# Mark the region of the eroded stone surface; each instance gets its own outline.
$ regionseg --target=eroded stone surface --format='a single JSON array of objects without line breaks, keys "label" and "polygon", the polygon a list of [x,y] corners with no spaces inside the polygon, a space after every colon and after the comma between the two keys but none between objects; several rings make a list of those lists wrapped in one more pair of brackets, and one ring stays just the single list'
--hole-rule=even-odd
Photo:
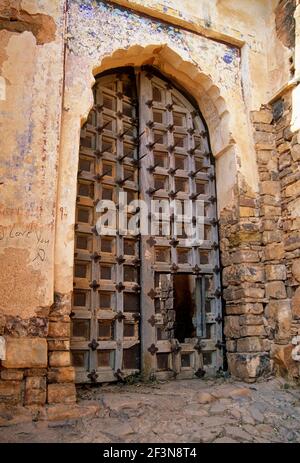
[{"label": "eroded stone surface", "polygon": [[0,408],[0,442],[91,442],[108,443],[137,442],[156,443],[171,442],[182,443],[213,442],[217,443],[232,442],[300,442],[300,389],[277,379],[252,385],[221,379],[215,380],[190,380],[162,383],[92,387],[85,386],[79,390],[79,404],[51,405],[38,414],[35,412],[35,422],[31,422],[29,408],[9,409]]}]

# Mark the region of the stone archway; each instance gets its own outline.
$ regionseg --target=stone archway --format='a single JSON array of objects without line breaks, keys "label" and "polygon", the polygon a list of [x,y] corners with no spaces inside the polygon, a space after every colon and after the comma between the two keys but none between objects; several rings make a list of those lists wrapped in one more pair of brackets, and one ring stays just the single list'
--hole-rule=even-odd
[{"label": "stone archway", "polygon": [[[124,66],[139,66],[150,64],[187,91],[197,102],[206,121],[210,136],[212,152],[216,159],[216,178],[217,194],[220,199],[219,204],[219,212],[227,207],[232,208],[236,200],[234,196],[237,192],[239,179],[246,176],[238,174],[241,169],[241,160],[239,153],[248,139],[249,147],[252,142],[247,132],[240,131],[235,133],[235,138],[243,136],[241,143],[233,138],[230,128],[230,114],[226,103],[219,88],[214,83],[211,77],[200,70],[194,62],[185,60],[168,45],[153,44],[144,47],[137,45],[124,49],[118,49],[109,56],[104,56],[100,63],[86,62],[80,64],[73,55],[68,56],[66,63],[66,82],[64,100],[64,108],[62,120],[59,166],[59,177],[57,201],[56,239],[55,248],[55,290],[65,325],[64,335],[68,332],[69,320],[68,315],[71,311],[71,298],[73,286],[73,261],[76,184],[80,131],[82,125],[86,120],[93,103],[92,87],[95,81],[94,76],[105,71]],[[252,177],[249,182],[253,186],[255,182]],[[249,163],[249,159],[245,159],[245,167]]]}]

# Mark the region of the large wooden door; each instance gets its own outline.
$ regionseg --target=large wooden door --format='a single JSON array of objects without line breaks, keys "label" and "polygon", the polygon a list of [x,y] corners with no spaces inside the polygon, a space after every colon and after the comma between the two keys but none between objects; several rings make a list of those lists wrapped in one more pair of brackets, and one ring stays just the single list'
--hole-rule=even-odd
[{"label": "large wooden door", "polygon": [[[222,335],[218,238],[216,215],[215,174],[209,147],[208,135],[199,112],[182,93],[163,79],[148,70],[123,71],[99,77],[94,88],[94,106],[82,131],[79,158],[75,234],[74,283],[72,318],[71,351],[77,382],[104,382],[117,380],[142,370],[146,376],[187,378],[212,373],[222,366]],[[148,226],[148,233],[124,232],[118,216],[121,193],[127,195],[126,217],[138,219],[142,208],[130,203],[139,198],[148,205],[148,214],[143,219],[143,231]],[[112,201],[116,206],[116,233],[100,235],[96,223],[106,211],[100,207],[102,199]],[[189,209],[181,210],[186,229],[182,231],[178,215],[185,201]],[[191,228],[197,231],[196,237],[190,238],[186,232]],[[159,213],[162,203],[165,208],[164,214]]]}]

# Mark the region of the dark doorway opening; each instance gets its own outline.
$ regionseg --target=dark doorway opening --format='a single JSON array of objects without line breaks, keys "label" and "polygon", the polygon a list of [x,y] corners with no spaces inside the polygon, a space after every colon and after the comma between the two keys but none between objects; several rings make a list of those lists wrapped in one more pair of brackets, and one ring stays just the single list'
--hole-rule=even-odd
[{"label": "dark doorway opening", "polygon": [[184,274],[174,275],[173,285],[174,291],[175,328],[175,337],[180,342],[184,342],[186,338],[192,338],[196,336],[196,330],[193,321],[196,314],[195,293],[195,280],[192,275]]}]

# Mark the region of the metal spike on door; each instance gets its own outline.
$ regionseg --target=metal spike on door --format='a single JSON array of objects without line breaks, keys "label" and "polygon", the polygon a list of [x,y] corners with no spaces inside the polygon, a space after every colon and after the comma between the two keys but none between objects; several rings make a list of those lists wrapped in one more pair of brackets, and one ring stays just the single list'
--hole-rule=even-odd
[{"label": "metal spike on door", "polygon": [[91,381],[92,383],[96,383],[97,382],[98,374],[97,374],[95,369],[91,371],[87,376]]},{"label": "metal spike on door", "polygon": [[96,291],[100,286],[96,280],[94,280],[90,283],[89,287],[93,289],[93,291]]},{"label": "metal spike on door", "polygon": [[125,376],[124,371],[123,373],[121,369],[118,369],[115,373],[114,371],[114,376],[119,380],[123,382],[125,381]]},{"label": "metal spike on door", "polygon": [[145,242],[151,247],[153,247],[157,242],[152,236]]},{"label": "metal spike on door", "polygon": [[151,289],[147,294],[150,298],[154,300],[157,295],[156,291],[152,288]]},{"label": "metal spike on door", "polygon": [[123,321],[126,318],[123,312],[120,311],[119,310],[115,316],[115,320],[117,320],[119,322]]},{"label": "metal spike on door", "polygon": [[204,369],[200,368],[195,372],[195,376],[199,378],[203,378],[204,377],[206,373]]},{"label": "metal spike on door", "polygon": [[88,344],[88,347],[93,351],[97,350],[98,346],[99,348],[99,344],[94,338],[91,343]]},{"label": "metal spike on door", "polygon": [[115,287],[118,292],[122,292],[125,288],[124,284],[121,282],[119,282]]},{"label": "metal spike on door", "polygon": [[206,346],[206,342],[202,340],[198,339],[198,340],[194,347],[195,350],[199,352],[197,353],[201,353]]},{"label": "metal spike on door", "polygon": [[154,345],[156,344],[152,344],[148,349],[148,350],[150,353],[150,354],[154,356],[158,351],[158,348]]}]

